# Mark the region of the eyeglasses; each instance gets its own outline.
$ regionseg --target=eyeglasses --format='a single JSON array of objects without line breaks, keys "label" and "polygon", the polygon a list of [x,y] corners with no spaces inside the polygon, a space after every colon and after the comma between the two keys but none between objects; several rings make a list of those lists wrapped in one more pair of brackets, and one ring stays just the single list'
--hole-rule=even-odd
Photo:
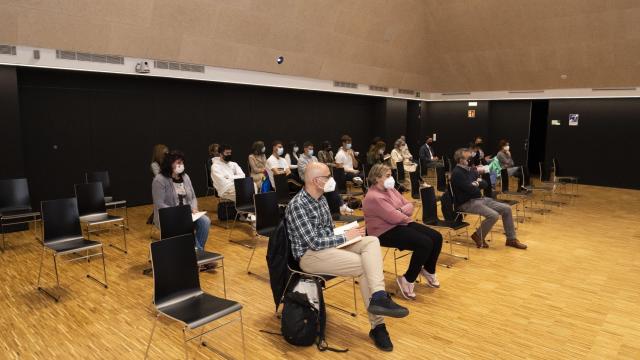
[{"label": "eyeglasses", "polygon": [[332,177],[331,175],[328,175],[324,176],[318,176],[315,178],[325,178],[323,179],[328,180]]}]

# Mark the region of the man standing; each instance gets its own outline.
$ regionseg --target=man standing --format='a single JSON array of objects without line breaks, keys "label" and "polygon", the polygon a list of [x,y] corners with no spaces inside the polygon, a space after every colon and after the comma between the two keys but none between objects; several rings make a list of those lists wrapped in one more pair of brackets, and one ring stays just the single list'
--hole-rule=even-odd
[{"label": "man standing", "polygon": [[[392,301],[385,289],[382,258],[379,241],[375,236],[365,236],[365,229],[361,227],[347,231],[342,235],[335,235],[330,211],[323,192],[335,191],[335,182],[328,167],[324,163],[314,162],[306,166],[304,187],[288,204],[285,216],[291,244],[291,252],[304,272],[350,277],[359,275],[359,285],[363,299],[368,311],[371,328],[369,335],[377,347],[385,351],[391,351],[393,347],[382,316],[387,316],[399,318],[407,316],[410,311]],[[349,240],[356,240],[360,240],[342,248],[336,248]]]}]

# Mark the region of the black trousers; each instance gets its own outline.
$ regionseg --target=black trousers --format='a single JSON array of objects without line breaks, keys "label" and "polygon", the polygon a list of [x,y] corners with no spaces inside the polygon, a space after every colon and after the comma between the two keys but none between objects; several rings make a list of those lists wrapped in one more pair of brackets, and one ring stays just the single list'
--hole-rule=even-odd
[{"label": "black trousers", "polygon": [[422,267],[431,274],[435,273],[437,261],[442,247],[442,235],[438,232],[428,227],[415,222],[412,222],[405,226],[397,226],[387,231],[379,236],[380,244],[385,247],[390,247],[397,248],[401,250],[409,250],[413,251],[410,261],[409,266],[404,275],[407,281],[414,282],[417,278]]}]

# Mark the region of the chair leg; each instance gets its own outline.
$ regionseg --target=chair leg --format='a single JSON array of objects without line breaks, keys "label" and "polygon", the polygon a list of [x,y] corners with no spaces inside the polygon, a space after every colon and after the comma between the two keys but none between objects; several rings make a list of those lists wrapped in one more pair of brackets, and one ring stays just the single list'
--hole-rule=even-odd
[{"label": "chair leg", "polygon": [[37,283],[37,287],[40,288],[40,284],[42,269],[43,265],[44,257],[46,251],[44,247],[43,248],[42,254],[41,256],[41,260],[39,268],[38,278]]},{"label": "chair leg", "polygon": [[249,261],[247,265],[247,269],[246,269],[248,274],[251,274],[250,267],[252,260],[253,257],[255,253],[257,246],[257,242],[255,247],[254,245],[254,247],[251,254]]},{"label": "chair leg", "polygon": [[105,289],[108,288],[106,272],[106,268],[104,250],[104,246],[100,248],[101,253],[103,269],[104,282],[103,282],[99,280],[95,277],[88,273],[87,278],[91,279],[97,282],[102,285]]},{"label": "chair leg", "polygon": [[148,358],[148,354],[152,340],[157,323],[160,314],[157,314],[154,320],[148,343],[146,348],[145,355],[144,359],[146,360]]},{"label": "chair leg", "polygon": [[6,251],[5,250],[6,245],[5,244],[5,238],[4,227],[0,222],[0,230],[2,237],[2,252]]},{"label": "chair leg", "polygon": [[226,285],[225,266],[224,263],[224,259],[221,260],[222,265],[222,269],[223,283],[223,287],[224,297],[226,300],[227,296]]},{"label": "chair leg", "polygon": [[228,240],[231,241],[231,235],[233,230],[234,230],[238,216],[238,215],[237,211],[236,214],[234,218],[234,220],[229,230],[228,235]]},{"label": "chair leg", "polygon": [[[40,268],[38,282],[38,290],[44,293],[55,301],[58,302],[60,298],[60,295],[56,296],[40,286],[40,279],[42,267],[43,265],[45,248],[43,246],[43,251]],[[53,257],[54,267],[56,279],[56,289],[59,289],[60,286],[57,265],[57,257],[55,253],[54,252]]]},{"label": "chair leg", "polygon": [[354,311],[351,315],[354,317],[356,317],[358,311],[357,307],[356,288],[356,280],[354,276],[352,279],[353,298],[354,304]]},{"label": "chair leg", "polygon": [[246,350],[245,341],[244,328],[242,311],[241,309],[239,312],[240,317],[241,335],[242,346],[243,354],[243,359],[246,359]]},{"label": "chair leg", "polygon": [[183,343],[185,354],[185,359],[189,360],[188,359],[189,357],[188,354],[188,347],[186,333],[186,328],[185,326],[182,330],[183,336]]}]

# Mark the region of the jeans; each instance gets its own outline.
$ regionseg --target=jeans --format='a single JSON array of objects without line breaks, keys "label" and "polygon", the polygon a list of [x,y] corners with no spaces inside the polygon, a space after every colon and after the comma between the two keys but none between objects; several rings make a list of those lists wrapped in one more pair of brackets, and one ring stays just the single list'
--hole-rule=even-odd
[{"label": "jeans", "polygon": [[460,206],[460,210],[466,212],[483,216],[486,219],[482,221],[480,228],[475,233],[483,240],[497,221],[499,216],[501,216],[507,240],[512,240],[516,239],[516,234],[513,220],[512,211],[510,206],[499,202],[491,198],[484,197],[470,200]]},{"label": "jeans", "polygon": [[207,215],[204,215],[194,222],[195,230],[196,247],[200,250],[204,250],[208,237],[211,222]]},{"label": "jeans", "polygon": [[442,235],[438,232],[428,227],[414,222],[412,222],[405,226],[399,225],[387,231],[379,236],[381,246],[397,248],[401,250],[413,250],[408,268],[404,276],[407,281],[412,283],[415,282],[422,268],[431,274],[435,274],[437,261],[442,247]]}]

